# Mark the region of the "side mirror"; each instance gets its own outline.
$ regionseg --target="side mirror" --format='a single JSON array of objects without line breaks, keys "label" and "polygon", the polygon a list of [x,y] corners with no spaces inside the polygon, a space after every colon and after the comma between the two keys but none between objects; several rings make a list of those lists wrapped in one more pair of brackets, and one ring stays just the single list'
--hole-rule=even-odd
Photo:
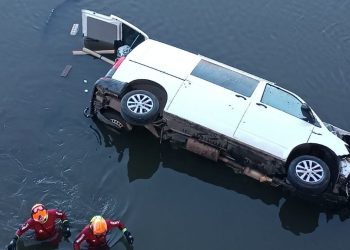
[{"label": "side mirror", "polygon": [[305,103],[303,103],[301,107],[301,111],[304,117],[306,117],[306,120],[311,123],[314,124],[315,124],[315,118],[312,113],[311,109],[309,105]]}]

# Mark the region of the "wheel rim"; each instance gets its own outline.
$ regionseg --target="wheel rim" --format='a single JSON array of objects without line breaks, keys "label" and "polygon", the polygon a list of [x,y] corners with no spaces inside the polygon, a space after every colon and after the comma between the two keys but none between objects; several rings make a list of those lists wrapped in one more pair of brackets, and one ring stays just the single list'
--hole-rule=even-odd
[{"label": "wheel rim", "polygon": [[142,94],[135,94],[131,96],[130,96],[127,101],[127,105],[128,109],[134,113],[139,114],[145,114],[151,111],[153,107],[153,101],[148,95]]},{"label": "wheel rim", "polygon": [[323,180],[325,175],[323,167],[317,162],[312,160],[303,160],[296,165],[296,174],[298,178],[307,183],[317,183]]}]

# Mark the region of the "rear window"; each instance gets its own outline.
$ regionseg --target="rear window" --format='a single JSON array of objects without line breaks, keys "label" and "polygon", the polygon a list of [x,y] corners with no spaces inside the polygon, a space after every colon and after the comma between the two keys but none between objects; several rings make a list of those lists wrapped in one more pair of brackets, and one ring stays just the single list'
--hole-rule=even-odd
[{"label": "rear window", "polygon": [[115,40],[119,40],[118,31],[118,29],[119,25],[111,24],[107,22],[97,19],[91,17],[87,17],[87,27],[88,27],[86,36],[92,39],[100,40],[106,42],[113,44]]},{"label": "rear window", "polygon": [[132,49],[133,49],[146,39],[144,37],[144,36],[135,30],[128,26],[124,24],[122,26],[122,30],[123,44],[129,45],[131,48]]},{"label": "rear window", "polygon": [[201,60],[198,64],[194,69],[191,74],[192,75],[220,86],[240,94],[249,97],[251,96],[259,82],[258,80],[254,79],[231,70],[212,63],[204,60]]}]

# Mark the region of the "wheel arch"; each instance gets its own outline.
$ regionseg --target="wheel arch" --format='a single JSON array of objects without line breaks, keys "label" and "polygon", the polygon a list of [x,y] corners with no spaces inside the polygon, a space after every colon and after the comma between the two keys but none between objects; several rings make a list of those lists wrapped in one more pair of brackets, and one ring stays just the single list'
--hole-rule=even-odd
[{"label": "wheel arch", "polygon": [[325,162],[329,168],[331,175],[331,183],[335,183],[338,177],[339,173],[339,159],[337,155],[329,148],[323,145],[318,144],[314,143],[305,143],[307,144],[303,144],[299,145],[292,150],[287,159],[286,163],[286,167],[287,169],[292,160],[299,156],[306,155],[311,155],[319,158]]},{"label": "wheel arch", "polygon": [[145,90],[150,92],[155,95],[158,99],[159,103],[159,110],[161,115],[167,102],[168,96],[167,92],[166,92],[165,88],[158,83],[150,80],[144,79],[138,79],[130,82],[128,84],[126,88],[123,92],[124,92],[123,95],[133,90]]}]

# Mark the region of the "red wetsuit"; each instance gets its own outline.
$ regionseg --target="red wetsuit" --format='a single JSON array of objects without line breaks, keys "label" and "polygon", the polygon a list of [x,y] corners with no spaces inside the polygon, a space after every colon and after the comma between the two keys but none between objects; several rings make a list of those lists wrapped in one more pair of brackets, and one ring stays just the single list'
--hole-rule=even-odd
[{"label": "red wetsuit", "polygon": [[68,219],[65,213],[54,209],[51,210],[47,210],[48,214],[48,218],[46,222],[42,224],[42,223],[38,222],[31,218],[26,221],[16,232],[16,235],[19,237],[25,233],[28,229],[34,230],[35,234],[37,240],[44,240],[48,239],[52,237],[56,234],[56,230],[55,223],[57,219],[60,219],[62,222]]},{"label": "red wetsuit", "polygon": [[[87,242],[89,249],[94,249],[107,246],[106,235],[97,237],[93,234],[92,230],[88,224],[79,234],[76,238],[73,244],[73,246],[74,250],[80,250],[80,245],[84,240]],[[106,219],[107,227],[107,233],[110,229],[114,228],[118,228],[121,230],[126,227],[124,225],[120,220],[114,221]]]}]

